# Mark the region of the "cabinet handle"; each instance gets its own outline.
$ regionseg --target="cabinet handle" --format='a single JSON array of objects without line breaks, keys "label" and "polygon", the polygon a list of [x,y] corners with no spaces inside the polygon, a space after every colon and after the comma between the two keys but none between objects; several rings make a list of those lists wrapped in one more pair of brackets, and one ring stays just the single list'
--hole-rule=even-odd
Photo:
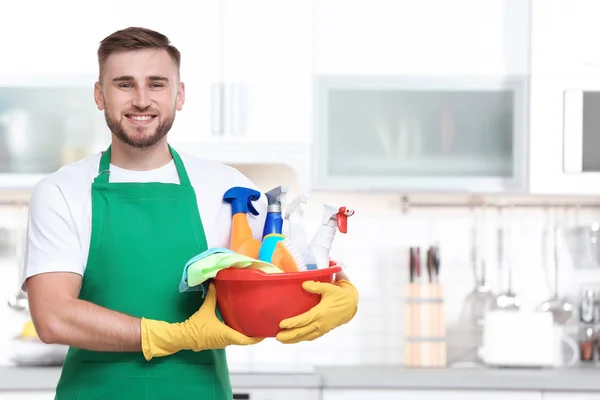
[{"label": "cabinet handle", "polygon": [[564,92],[563,103],[563,172],[568,173],[581,173],[583,169],[583,99],[584,95],[582,91],[578,90],[568,90]]},{"label": "cabinet handle", "polygon": [[250,396],[249,394],[245,394],[239,393],[241,394],[235,394],[234,392],[233,396],[233,400],[250,400]]},{"label": "cabinet handle", "polygon": [[247,100],[247,93],[244,85],[238,84],[230,84],[229,108],[230,130],[232,135],[244,135],[246,132]]},{"label": "cabinet handle", "polygon": [[220,83],[214,83],[211,88],[211,113],[212,111],[211,120],[211,130],[213,135],[218,136],[223,136],[224,132],[223,128],[224,118],[223,112],[224,98],[223,94],[224,90],[224,84]]}]

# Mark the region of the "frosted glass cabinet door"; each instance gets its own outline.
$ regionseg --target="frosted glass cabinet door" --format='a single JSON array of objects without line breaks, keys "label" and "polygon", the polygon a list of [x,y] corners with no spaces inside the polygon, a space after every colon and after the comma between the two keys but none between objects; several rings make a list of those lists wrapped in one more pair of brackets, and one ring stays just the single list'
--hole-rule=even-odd
[{"label": "frosted glass cabinet door", "polygon": [[376,190],[428,190],[493,192],[522,189],[525,183],[526,99],[526,79],[446,78],[326,78],[318,79],[316,154],[316,187],[321,189]]},{"label": "frosted glass cabinet door", "polygon": [[25,174],[32,175],[53,173],[62,166],[80,159],[106,148],[110,142],[110,134],[104,119],[104,113],[98,110],[92,96],[92,87],[84,82],[79,85],[74,84],[67,86],[46,83],[6,86],[0,86],[0,181],[3,174]]}]

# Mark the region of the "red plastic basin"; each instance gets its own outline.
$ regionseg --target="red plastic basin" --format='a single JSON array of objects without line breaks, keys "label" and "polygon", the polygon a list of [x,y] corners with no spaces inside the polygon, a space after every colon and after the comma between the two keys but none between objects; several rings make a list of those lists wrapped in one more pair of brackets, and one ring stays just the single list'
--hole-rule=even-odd
[{"label": "red plastic basin", "polygon": [[308,292],[302,288],[302,283],[306,281],[333,282],[333,275],[341,271],[341,267],[330,261],[330,267],[325,269],[291,273],[267,274],[257,269],[247,269],[229,268],[218,272],[213,281],[216,287],[217,303],[225,323],[232,328],[246,336],[260,338],[275,337],[281,330],[278,325],[282,320],[302,314],[318,304],[320,300],[321,295]]}]

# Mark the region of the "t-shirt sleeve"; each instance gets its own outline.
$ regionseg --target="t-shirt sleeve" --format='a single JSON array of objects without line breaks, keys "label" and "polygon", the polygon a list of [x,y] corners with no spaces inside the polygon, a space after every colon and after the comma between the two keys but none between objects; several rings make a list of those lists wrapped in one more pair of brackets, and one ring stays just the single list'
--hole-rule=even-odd
[{"label": "t-shirt sleeve", "polygon": [[83,256],[78,235],[67,203],[60,188],[52,182],[42,181],[36,185],[31,196],[26,236],[22,282],[22,289],[26,291],[26,279],[32,276],[50,272],[71,272],[83,275]]}]

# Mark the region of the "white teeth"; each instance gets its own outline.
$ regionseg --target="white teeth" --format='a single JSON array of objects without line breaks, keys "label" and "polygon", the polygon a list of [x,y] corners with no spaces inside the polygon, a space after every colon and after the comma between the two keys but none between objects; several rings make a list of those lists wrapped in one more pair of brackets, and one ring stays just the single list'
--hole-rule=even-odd
[{"label": "white teeth", "polygon": [[138,121],[144,121],[149,120],[153,117],[151,116],[130,116],[131,119]]}]

